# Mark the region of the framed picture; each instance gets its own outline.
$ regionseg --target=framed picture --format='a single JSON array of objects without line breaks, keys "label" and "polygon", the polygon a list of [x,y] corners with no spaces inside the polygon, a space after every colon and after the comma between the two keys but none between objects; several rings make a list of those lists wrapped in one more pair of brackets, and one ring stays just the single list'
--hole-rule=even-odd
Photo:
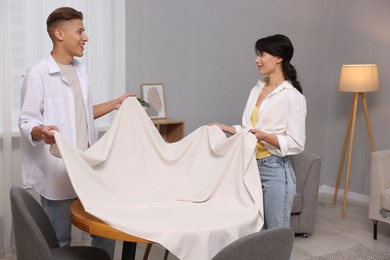
[{"label": "framed picture", "polygon": [[145,109],[150,118],[155,118],[157,119],[162,118],[166,118],[165,98],[163,84],[161,83],[153,83],[149,84],[141,84],[142,99],[149,103],[150,107]]}]

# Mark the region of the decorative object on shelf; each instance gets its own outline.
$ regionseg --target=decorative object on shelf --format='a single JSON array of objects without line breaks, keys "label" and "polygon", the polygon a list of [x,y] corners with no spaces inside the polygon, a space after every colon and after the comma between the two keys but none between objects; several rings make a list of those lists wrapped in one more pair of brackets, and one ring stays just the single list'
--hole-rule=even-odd
[{"label": "decorative object on shelf", "polygon": [[345,182],[344,197],[342,213],[342,217],[345,218],[346,214],[346,207],[350,172],[351,164],[353,143],[356,120],[356,115],[359,96],[361,97],[365,114],[370,144],[371,152],[375,151],[375,149],[367,106],[365,92],[374,92],[379,90],[378,69],[376,64],[354,64],[350,65],[343,65],[341,69],[339,87],[339,91],[344,92],[353,92],[354,94],[350,116],[348,121],[341,159],[340,160],[338,175],[333,200],[333,204],[336,204],[338,190],[342,173],[346,150],[349,141],[348,158]]},{"label": "decorative object on shelf", "polygon": [[147,84],[141,84],[142,99],[149,103],[150,107],[147,108],[146,111],[150,118],[154,119],[165,118],[166,118],[165,98],[163,84],[161,83],[151,83]]},{"label": "decorative object on shelf", "polygon": [[137,99],[140,103],[142,107],[146,108],[150,108],[150,104],[144,100],[140,98],[137,97]]}]

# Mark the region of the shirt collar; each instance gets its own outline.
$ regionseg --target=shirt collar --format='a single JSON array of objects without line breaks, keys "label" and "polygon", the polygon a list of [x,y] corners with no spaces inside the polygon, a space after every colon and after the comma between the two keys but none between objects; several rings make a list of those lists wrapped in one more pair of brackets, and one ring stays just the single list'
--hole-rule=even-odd
[{"label": "shirt collar", "polygon": [[[288,80],[286,80],[282,82],[278,87],[273,90],[271,94],[279,92],[283,90],[284,89],[292,89],[293,87],[290,81]],[[258,84],[261,88],[261,89],[265,86],[266,82],[262,79],[261,78],[258,82]]]},{"label": "shirt collar", "polygon": [[[59,73],[61,71],[58,65],[52,56],[51,54],[48,58],[47,56],[47,60],[49,72],[50,74]],[[80,66],[80,62],[76,59],[74,59],[73,58],[72,63],[75,68],[78,68]]]},{"label": "shirt collar", "polygon": [[279,92],[283,90],[284,89],[292,89],[293,87],[289,80],[286,80],[280,84],[274,91],[275,92]]},{"label": "shirt collar", "polygon": [[49,70],[49,74],[59,73],[61,71],[58,65],[55,61],[53,57],[50,55],[47,59],[48,68]]}]

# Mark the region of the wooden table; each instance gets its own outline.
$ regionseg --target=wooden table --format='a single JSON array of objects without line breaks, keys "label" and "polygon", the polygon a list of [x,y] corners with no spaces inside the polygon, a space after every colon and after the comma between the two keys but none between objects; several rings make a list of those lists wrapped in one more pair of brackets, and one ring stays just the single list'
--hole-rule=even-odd
[{"label": "wooden table", "polygon": [[181,140],[184,136],[184,121],[170,118],[166,118],[162,119],[152,119],[153,122],[156,127],[164,139],[169,143],[177,142],[177,141]]},{"label": "wooden table", "polygon": [[130,235],[113,228],[85,211],[81,202],[77,199],[72,203],[70,211],[71,220],[73,225],[86,232],[95,235],[102,237],[123,241],[122,260],[127,260],[135,258],[136,247],[136,243],[139,242],[148,244],[147,248],[145,252],[144,259],[147,259],[153,242],[137,237]]}]

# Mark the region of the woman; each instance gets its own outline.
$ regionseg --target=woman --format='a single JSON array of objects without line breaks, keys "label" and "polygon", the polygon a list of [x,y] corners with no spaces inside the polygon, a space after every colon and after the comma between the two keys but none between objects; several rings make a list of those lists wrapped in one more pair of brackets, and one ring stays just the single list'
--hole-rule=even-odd
[{"label": "woman", "polygon": [[255,47],[257,55],[255,61],[260,75],[265,75],[251,91],[242,117],[242,125],[228,126],[218,122],[209,125],[218,125],[224,132],[235,134],[247,129],[256,136],[258,141],[257,145],[256,156],[262,184],[264,197],[264,208],[265,220],[264,229],[276,227],[290,227],[290,216],[296,189],[296,181],[289,155],[301,153],[304,149],[305,141],[306,100],[304,96],[294,68],[290,63],[294,50],[290,39],[283,35],[274,35],[257,40]]}]

